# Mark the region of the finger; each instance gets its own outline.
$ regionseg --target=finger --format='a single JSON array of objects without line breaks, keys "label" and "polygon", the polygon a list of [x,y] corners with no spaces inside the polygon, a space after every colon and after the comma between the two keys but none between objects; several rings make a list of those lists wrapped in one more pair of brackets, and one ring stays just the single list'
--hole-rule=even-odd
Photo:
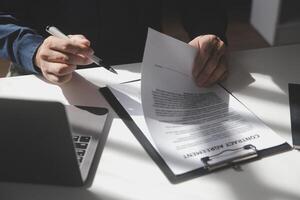
[{"label": "finger", "polygon": [[91,43],[90,42],[85,36],[81,35],[69,35],[70,39],[75,42],[81,43],[87,46],[90,46]]},{"label": "finger", "polygon": [[72,79],[72,74],[68,74],[64,76],[58,76],[54,74],[48,73],[44,75],[46,78],[46,79],[55,84],[56,84],[60,85],[69,81]]},{"label": "finger", "polygon": [[81,42],[76,39],[73,40],[69,39],[61,39],[56,37],[50,36],[44,42],[44,46],[49,49],[58,51],[66,53],[75,54],[80,54],[89,56],[94,54],[93,50],[90,47]]},{"label": "finger", "polygon": [[76,66],[74,65],[65,64],[61,63],[55,63],[45,62],[45,65],[43,66],[43,70],[47,73],[53,74],[59,76],[63,76],[72,73],[75,69],[76,71]]},{"label": "finger", "polygon": [[79,34],[74,34],[76,35],[68,35],[69,38],[76,37],[84,39],[88,39],[83,35]]},{"label": "finger", "polygon": [[204,64],[202,61],[202,59],[200,53],[198,52],[194,61],[193,65],[192,74],[194,78],[195,80],[200,72],[201,71],[203,70]]},{"label": "finger", "polygon": [[69,64],[74,65],[88,65],[93,63],[93,60],[92,60],[88,57],[84,55],[79,54],[77,55],[71,55],[70,58]]},{"label": "finger", "polygon": [[226,71],[225,71],[223,75],[220,77],[219,82],[226,80],[229,74],[228,70]]},{"label": "finger", "polygon": [[52,83],[56,83],[54,84],[58,83],[59,78],[57,77],[59,76],[52,74],[48,73],[44,73],[43,71],[43,75],[46,79]]},{"label": "finger", "polygon": [[194,65],[193,70],[193,76],[196,78],[199,74],[204,68],[208,60],[215,51],[216,51],[218,44],[219,41],[217,37],[213,35],[204,35],[206,36],[201,36],[194,39],[190,44],[198,49],[198,54],[197,62],[194,63],[197,65]]},{"label": "finger", "polygon": [[228,73],[227,71],[222,69],[218,69],[211,77],[211,78],[206,81],[208,82],[206,82],[201,86],[205,87],[209,87],[212,86],[212,85],[217,83],[221,81],[221,78],[225,77],[223,78],[225,78]]},{"label": "finger", "polygon": [[198,50],[196,57],[194,61],[193,69],[192,70],[192,74],[195,79],[196,77],[200,71],[201,71],[203,67],[205,62],[206,62],[204,57],[203,59],[201,52],[200,53],[201,48],[203,48],[204,43],[203,41],[205,40],[205,36],[200,36],[192,40],[189,44],[194,47]]},{"label": "finger", "polygon": [[220,41],[216,45],[216,47],[214,51],[207,61],[202,71],[198,74],[197,79],[200,80],[200,85],[205,83],[207,81],[217,68],[222,56],[226,53],[226,48],[224,42]]},{"label": "finger", "polygon": [[216,69],[212,74],[207,80],[207,81],[203,83],[203,86],[206,87],[211,86],[211,85],[220,81],[221,81],[222,78],[226,78],[225,77],[228,71],[227,66],[225,59],[225,57],[222,57],[219,63],[217,68]]},{"label": "finger", "polygon": [[76,55],[68,53],[63,53],[58,51],[50,50],[46,50],[48,51],[44,51],[40,52],[39,57],[40,55],[42,59],[48,62],[58,63],[62,63],[72,65],[87,65],[92,63],[92,62],[87,56],[81,55]]},{"label": "finger", "polygon": [[60,84],[61,84],[69,82],[72,78],[73,74],[71,73],[72,74],[63,75],[65,76],[60,76],[58,77],[59,79],[57,83]]},{"label": "finger", "polygon": [[198,50],[196,57],[193,64],[192,74],[194,77],[195,78],[197,76],[198,72],[198,70],[201,70],[202,66],[200,53],[199,50],[201,47],[200,41],[203,36],[200,36],[196,38],[189,42],[189,46],[190,45],[194,47]]}]

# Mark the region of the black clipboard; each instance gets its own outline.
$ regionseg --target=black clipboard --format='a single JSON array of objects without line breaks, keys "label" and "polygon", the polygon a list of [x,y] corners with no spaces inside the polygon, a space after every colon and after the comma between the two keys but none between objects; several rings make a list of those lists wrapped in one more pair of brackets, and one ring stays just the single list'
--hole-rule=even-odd
[{"label": "black clipboard", "polygon": [[[170,182],[174,184],[182,182],[211,173],[215,171],[230,167],[234,167],[235,168],[241,164],[279,153],[287,151],[292,149],[290,145],[287,143],[277,146],[263,150],[257,151],[253,145],[246,145],[242,148],[227,150],[215,155],[208,157],[202,158],[201,160],[204,164],[204,166],[186,173],[178,175],[174,174],[167,164],[161,156],[152,145],[124,108],[118,100],[110,90],[108,87],[104,87],[99,89],[100,93],[104,96],[111,106],[123,121],[133,134],[148,154],[166,176]],[[215,157],[222,156],[223,154],[230,153],[230,151],[248,151],[242,156],[233,157],[223,160],[219,163],[213,162]]]},{"label": "black clipboard", "polygon": [[300,150],[300,84],[296,84],[290,83],[288,84],[289,94],[289,102],[290,110],[291,128],[293,145],[295,149]]}]

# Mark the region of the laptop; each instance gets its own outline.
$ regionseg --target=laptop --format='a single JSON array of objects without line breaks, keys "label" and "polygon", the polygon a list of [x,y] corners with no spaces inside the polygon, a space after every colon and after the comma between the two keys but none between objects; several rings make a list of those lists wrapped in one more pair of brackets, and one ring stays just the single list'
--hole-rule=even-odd
[{"label": "laptop", "polygon": [[108,111],[106,108],[96,107],[74,106],[66,106],[58,102],[9,99],[0,99],[0,138],[1,143],[0,148],[1,155],[0,174],[0,181],[59,185],[70,186],[83,186],[87,184],[87,180],[91,171],[91,167],[94,160],[99,142],[104,145],[103,141],[107,138],[103,132],[107,119]]}]

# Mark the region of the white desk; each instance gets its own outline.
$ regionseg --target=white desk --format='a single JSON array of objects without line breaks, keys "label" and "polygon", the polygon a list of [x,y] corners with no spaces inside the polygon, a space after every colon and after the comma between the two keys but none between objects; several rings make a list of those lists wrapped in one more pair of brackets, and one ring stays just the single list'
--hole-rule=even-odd
[{"label": "white desk", "polygon": [[[300,200],[300,152],[294,151],[280,154],[247,164],[242,166],[243,171],[239,172],[229,169],[224,170],[175,185],[169,183],[163,174],[154,163],[124,124],[112,110],[113,117],[114,117],[107,141],[97,172],[94,182],[91,188],[87,190],[83,189],[36,185],[31,185],[11,183],[0,183],[0,199],[28,199],[32,200],[63,199],[83,199],[90,200],[107,199],[111,200],[122,199],[179,199],[190,200],[194,199],[217,200],[223,199],[238,200],[277,200],[281,199],[294,200]],[[278,133],[291,142],[287,88],[287,82],[300,82],[300,45],[297,46],[289,46],[240,52],[233,54],[230,62],[233,69],[245,68],[247,70],[234,70],[226,83],[225,83],[241,101]],[[62,87],[51,85],[32,75],[13,78],[0,79],[0,97],[20,97],[58,100],[66,103],[88,105],[108,105],[97,91],[97,85],[104,84],[100,79],[107,79],[99,69],[80,70],[71,82]],[[138,65],[133,65],[129,70],[138,71]],[[93,84],[83,78],[92,79]]]}]

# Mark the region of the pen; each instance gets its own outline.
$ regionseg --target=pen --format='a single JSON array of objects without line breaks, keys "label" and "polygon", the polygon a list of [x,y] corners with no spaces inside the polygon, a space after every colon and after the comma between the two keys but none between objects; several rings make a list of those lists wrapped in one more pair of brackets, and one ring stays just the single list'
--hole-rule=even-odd
[{"label": "pen", "polygon": [[[46,29],[47,32],[52,35],[59,38],[64,39],[71,39],[68,36],[63,33],[57,28],[53,26],[47,26]],[[92,56],[89,56],[89,60],[90,59],[96,64],[105,68],[111,72],[117,74],[117,73],[111,66],[104,64],[102,59],[94,55],[90,55]]]}]

